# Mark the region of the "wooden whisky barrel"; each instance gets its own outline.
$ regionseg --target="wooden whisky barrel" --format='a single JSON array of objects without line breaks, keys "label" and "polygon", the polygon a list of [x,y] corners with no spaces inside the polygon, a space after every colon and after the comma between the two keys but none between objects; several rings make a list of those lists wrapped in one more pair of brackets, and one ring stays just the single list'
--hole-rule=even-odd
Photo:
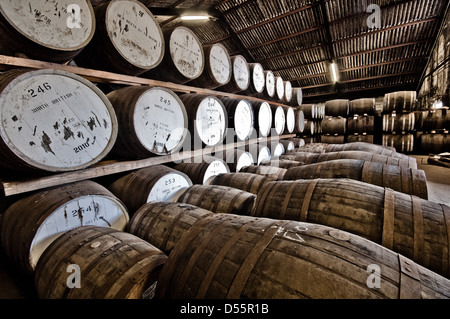
[{"label": "wooden whisky barrel", "polygon": [[296,126],[296,121],[297,121],[296,117],[295,108],[288,106],[284,106],[282,107],[285,114],[285,122],[286,120],[285,128],[283,134],[291,134],[295,132]]},{"label": "wooden whisky barrel", "polygon": [[228,115],[228,127],[233,129],[238,141],[242,141],[249,140],[253,133],[255,124],[254,115],[254,110],[252,104],[248,100],[222,97],[218,97],[223,103]]},{"label": "wooden whisky barrel", "polygon": [[270,166],[270,164],[268,160],[267,163],[262,163],[259,165],[252,165],[245,167],[241,168],[240,172],[258,174],[269,178],[273,180],[282,180],[287,170],[287,169],[280,167],[274,166]]},{"label": "wooden whisky barrel", "polygon": [[297,107],[302,105],[303,103],[303,96],[302,89],[299,87],[293,87],[292,90],[292,98],[290,104],[292,106]]},{"label": "wooden whisky barrel", "polygon": [[230,82],[232,74],[232,69],[231,60],[227,50],[223,45],[219,43],[214,43],[216,44],[204,45],[203,47],[205,59],[205,66],[203,71],[201,75],[197,78],[189,82],[188,85],[198,87],[210,89],[214,89],[219,87],[225,85]]},{"label": "wooden whisky barrel", "polygon": [[112,151],[121,158],[145,158],[156,155],[168,155],[179,151],[182,147],[187,135],[188,129],[188,117],[183,103],[176,93],[168,89],[160,87],[133,86],[122,88],[111,92],[107,95],[115,110],[119,124],[119,130],[117,140]]},{"label": "wooden whisky barrel", "polygon": [[271,160],[272,156],[270,148],[265,145],[259,144],[258,143],[257,154],[257,163],[255,164],[259,165],[262,163],[267,162]]},{"label": "wooden whisky barrel", "polygon": [[252,96],[260,94],[262,94],[264,90],[266,85],[265,80],[266,82],[263,66],[259,63],[248,63],[248,64],[250,71],[250,83],[248,89],[242,92],[244,93],[241,94],[247,94]]},{"label": "wooden whisky barrel", "polygon": [[165,53],[165,42],[163,34],[158,22],[150,11],[143,3],[136,0],[111,0],[95,8],[96,31],[92,40],[75,59],[76,65],[93,69],[98,69],[132,75],[139,75],[158,66],[161,62]]},{"label": "wooden whisky barrel", "polygon": [[307,119],[315,119],[319,118],[318,115],[318,108],[316,104],[303,104],[298,106],[297,105],[297,110],[299,110],[303,112],[304,114],[304,118]]},{"label": "wooden whisky barrel", "polygon": [[302,134],[304,132],[305,126],[305,119],[303,111],[296,109],[294,110],[295,114],[295,127],[294,132],[298,134]]},{"label": "wooden whisky barrel", "polygon": [[410,153],[414,151],[414,135],[412,134],[406,133],[408,134],[383,134],[382,137],[382,145],[387,146],[394,147],[398,153]]},{"label": "wooden whisky barrel", "polygon": [[223,103],[219,98],[212,96],[196,94],[182,94],[180,98],[184,104],[188,115],[188,126],[191,137],[193,149],[201,149],[205,146],[215,146],[219,144],[222,144],[226,136],[228,125],[228,115],[225,107]]},{"label": "wooden whisky barrel", "polygon": [[193,184],[204,184],[210,177],[215,176],[219,174],[230,173],[230,169],[226,162],[221,159],[217,158],[207,158],[206,160],[204,159],[200,162],[196,162],[194,158],[194,162],[182,163],[178,164],[173,168],[176,170],[184,173],[189,177]]},{"label": "wooden whisky barrel", "polygon": [[232,73],[230,81],[226,84],[216,89],[219,91],[222,91],[232,93],[238,93],[244,91],[248,89],[250,84],[250,69],[247,61],[244,56],[240,55],[236,55],[231,57],[231,73]]},{"label": "wooden whisky barrel", "polygon": [[420,137],[420,150],[425,153],[440,154],[438,153],[448,152],[450,149],[450,139],[448,134],[422,134]]},{"label": "wooden whisky barrel", "polygon": [[297,161],[283,159],[280,157],[273,157],[269,162],[261,163],[261,165],[278,167],[280,168],[287,169],[299,166],[304,165],[304,163]]},{"label": "wooden whisky barrel", "polygon": [[415,126],[415,114],[411,113],[399,114],[394,113],[390,114],[384,114],[382,120],[383,121],[382,128],[384,132],[404,132],[413,131]]},{"label": "wooden whisky barrel", "polygon": [[383,155],[375,154],[370,152],[358,151],[342,151],[338,152],[319,153],[299,152],[291,152],[283,155],[280,159],[286,159],[298,161],[303,162],[306,164],[316,163],[333,160],[342,159],[354,159],[368,161],[376,163],[384,164],[388,165],[401,166],[406,168],[417,169],[417,164],[416,159],[412,157],[408,160],[395,158]]},{"label": "wooden whisky barrel", "polygon": [[365,133],[361,134],[347,135],[346,141],[348,142],[346,143],[361,142],[369,143],[373,144],[374,142],[374,135],[372,134],[366,134]]},{"label": "wooden whisky barrel", "polygon": [[416,95],[417,95],[416,91],[399,91],[385,94],[383,102],[383,113],[390,113],[394,112],[399,113],[409,113],[414,111],[416,107]]},{"label": "wooden whisky barrel", "polygon": [[140,169],[127,174],[117,179],[108,186],[108,189],[124,203],[128,209],[131,217],[140,207],[148,202],[168,200],[173,196],[181,189],[187,188],[192,185],[191,179],[184,173],[163,165],[158,165]]},{"label": "wooden whisky barrel", "polygon": [[321,153],[347,151],[361,151],[370,152],[376,154],[383,155],[400,159],[404,159],[413,161],[417,161],[415,159],[407,155],[397,152],[393,146],[387,145],[381,145],[359,142],[353,142],[355,143],[337,144],[331,144],[311,143],[304,146],[295,151],[301,151]]},{"label": "wooden whisky barrel", "polygon": [[342,116],[337,117],[327,116],[322,122],[322,133],[325,134],[335,135],[336,134],[341,135],[345,135],[347,131],[347,118],[341,117]]},{"label": "wooden whisky barrel", "polygon": [[345,144],[346,142],[346,136],[344,135],[331,135],[327,134],[327,135],[324,134],[320,136],[320,139],[322,143],[331,144]]},{"label": "wooden whisky barrel", "polygon": [[272,126],[273,118],[272,109],[269,103],[267,102],[250,101],[253,107],[254,115],[254,119],[255,121],[254,126],[258,131],[258,137],[267,137],[270,135]]},{"label": "wooden whisky barrel", "polygon": [[181,190],[172,201],[182,203],[193,205],[216,213],[221,213],[243,215],[250,215],[256,196],[256,195],[242,190],[227,186],[213,185],[193,185],[185,190]]},{"label": "wooden whisky barrel", "polygon": [[293,96],[293,92],[292,83],[289,81],[284,81],[284,96],[282,102],[287,105],[291,105],[292,107],[291,103]]},{"label": "wooden whisky barrel", "polygon": [[286,117],[285,112],[282,106],[271,105],[272,115],[273,120],[272,124],[272,128],[274,129],[276,135],[282,135],[286,128]]},{"label": "wooden whisky barrel", "polygon": [[287,152],[291,151],[295,149],[295,142],[293,140],[287,139],[282,139],[284,140],[279,140],[279,143],[283,145],[285,150],[285,152]]},{"label": "wooden whisky barrel", "polygon": [[168,256],[178,243],[183,234],[198,221],[214,213],[210,211],[203,209],[193,205],[167,201],[151,202],[143,205],[132,217],[127,227],[128,232],[148,242],[163,252]]},{"label": "wooden whisky barrel", "polygon": [[375,108],[376,102],[375,98],[359,98],[361,99],[350,100],[349,103],[349,115],[352,116],[356,115],[360,115],[360,116],[365,114],[368,115],[373,115],[375,112]]},{"label": "wooden whisky barrel", "polygon": [[183,84],[198,78],[202,74],[205,67],[205,57],[202,43],[195,33],[191,29],[184,26],[179,26],[163,30],[165,49],[165,53],[161,62],[158,66],[143,73],[142,76],[149,78],[176,83]]},{"label": "wooden whisky barrel", "polygon": [[93,84],[80,76],[64,71],[49,69],[44,69],[32,71],[19,69],[4,72],[0,76],[0,108],[2,116],[0,127],[0,165],[14,170],[39,170],[53,172],[72,171],[85,168],[98,162],[106,156],[112,148],[116,140],[118,127],[116,115],[108,98]]},{"label": "wooden whisky barrel", "polygon": [[257,196],[252,216],[291,220],[296,220],[325,225],[347,231],[370,240],[407,257],[435,272],[446,277],[450,277],[450,236],[449,221],[450,207],[386,188],[350,179],[314,179],[310,180],[284,181],[268,182],[263,186]]},{"label": "wooden whisky barrel", "polygon": [[[0,6],[0,53],[12,56],[23,55],[37,60],[61,63],[68,62],[81,52],[91,40],[95,32],[95,15],[90,0],[62,0],[55,3],[47,0],[37,0],[31,1],[17,0],[15,1],[1,1]],[[75,8],[80,8],[74,12]]]},{"label": "wooden whisky barrel", "polygon": [[278,141],[271,141],[270,143],[271,155],[274,157],[278,157],[284,154],[286,151],[284,144],[283,144]]},{"label": "wooden whisky barrel", "polygon": [[233,160],[229,159],[228,156],[229,156],[227,151],[227,156],[226,163],[227,163],[230,170],[230,172],[239,172],[242,167],[251,165],[255,163],[254,157],[253,156],[251,152],[246,151],[238,149],[235,149],[232,155],[233,155]]},{"label": "wooden whisky barrel", "polygon": [[285,82],[284,82],[282,77],[280,76],[275,76],[275,98],[278,102],[282,102],[284,101],[285,91]]},{"label": "wooden whisky barrel", "polygon": [[349,100],[347,99],[333,99],[335,100],[330,100],[325,102],[325,112],[326,116],[332,116],[336,117],[338,116],[347,117],[349,113]]},{"label": "wooden whisky barrel", "polygon": [[446,109],[431,109],[428,114],[423,120],[423,131],[426,132],[435,132],[438,130],[450,130],[450,111]]},{"label": "wooden whisky barrel", "polygon": [[288,169],[284,175],[283,180],[289,180],[327,178],[347,178],[356,180],[379,186],[388,187],[396,191],[416,196],[424,199],[428,199],[427,182],[426,176],[423,170],[414,169],[391,165],[376,163],[368,161],[353,159],[338,159],[314,164],[304,165]]},{"label": "wooden whisky barrel", "polygon": [[311,136],[316,135],[316,127],[315,129],[317,123],[314,121],[310,119],[304,119],[304,129],[302,133],[303,136]]},{"label": "wooden whisky barrel", "polygon": [[215,176],[210,177],[205,184],[208,185],[217,185],[230,187],[245,191],[256,195],[265,182],[272,180],[267,177],[263,176],[259,174],[239,172],[237,173],[233,173],[219,174]]},{"label": "wooden whisky barrel", "polygon": [[34,192],[16,201],[5,210],[0,228],[0,237],[3,250],[9,258],[19,269],[30,274],[34,271],[36,265],[42,254],[53,241],[66,231],[80,226],[93,225],[113,228],[119,230],[124,230],[128,222],[129,218],[127,209],[122,202],[103,186],[91,181],[83,181]]},{"label": "wooden whisky barrel", "polygon": [[374,131],[374,123],[375,119],[374,116],[370,115],[354,115],[353,117],[349,117],[347,120],[347,133],[350,134],[354,134],[356,133],[361,134],[366,133],[370,133]]},{"label": "wooden whisky barrel", "polygon": [[274,100],[275,98],[276,88],[275,77],[274,73],[270,70],[265,70],[263,71],[264,75],[264,80],[265,84],[262,92],[256,95],[258,96],[258,97],[270,100]]},{"label": "wooden whisky barrel", "polygon": [[[321,299],[375,299],[450,298],[450,281],[401,255],[363,238],[335,228],[310,223],[224,214],[213,214],[202,219],[191,227],[172,251],[161,273],[156,290],[156,299],[202,299],[207,297],[217,299],[298,299],[302,298]],[[372,274],[374,265],[378,273]]]},{"label": "wooden whisky barrel", "polygon": [[[43,254],[37,265],[34,280],[38,296],[42,299],[135,299],[152,298],[162,267],[168,258],[164,253],[149,243],[132,234],[103,227],[85,226],[67,232],[54,241]],[[69,288],[69,284],[77,284],[70,280],[74,270],[80,277],[80,287],[73,287]]]}]

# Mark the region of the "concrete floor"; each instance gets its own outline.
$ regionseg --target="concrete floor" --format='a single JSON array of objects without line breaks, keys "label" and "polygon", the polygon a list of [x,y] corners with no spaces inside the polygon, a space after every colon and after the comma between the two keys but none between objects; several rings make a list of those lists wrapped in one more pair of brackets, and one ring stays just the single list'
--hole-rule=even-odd
[{"label": "concrete floor", "polygon": [[[0,299],[35,299],[36,295],[33,284],[32,278],[28,277],[17,271],[0,249]],[[422,169],[426,172],[428,186],[429,200],[450,205],[450,168],[448,168],[427,164],[427,156],[415,156],[418,163],[418,169]]]}]

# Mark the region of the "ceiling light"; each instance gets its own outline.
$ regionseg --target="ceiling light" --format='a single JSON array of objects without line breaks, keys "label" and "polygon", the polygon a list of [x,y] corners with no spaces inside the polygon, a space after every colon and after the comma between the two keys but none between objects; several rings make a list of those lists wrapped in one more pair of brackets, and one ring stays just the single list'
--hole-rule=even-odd
[{"label": "ceiling light", "polygon": [[211,17],[207,15],[183,15],[185,16],[181,16],[181,19],[185,21],[203,20],[207,20]]},{"label": "ceiling light", "polygon": [[337,64],[333,62],[332,64],[331,62],[331,67],[333,79],[334,82],[338,82],[338,75]]}]

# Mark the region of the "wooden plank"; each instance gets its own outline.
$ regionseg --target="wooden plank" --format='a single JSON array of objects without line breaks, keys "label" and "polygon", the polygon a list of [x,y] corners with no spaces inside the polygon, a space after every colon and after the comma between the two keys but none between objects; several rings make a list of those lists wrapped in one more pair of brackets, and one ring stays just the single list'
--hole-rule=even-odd
[{"label": "wooden plank", "polygon": [[10,180],[0,177],[0,187],[2,188],[4,196],[10,196],[69,183],[130,171],[150,166],[158,165],[208,155],[215,152],[219,152],[242,147],[250,144],[267,142],[278,139],[283,139],[295,137],[295,133],[289,135],[277,136],[273,137],[256,139],[212,147],[191,151],[186,151],[165,156],[151,157],[146,159],[131,161],[109,161],[101,162],[89,168],[77,171],[19,180]]}]

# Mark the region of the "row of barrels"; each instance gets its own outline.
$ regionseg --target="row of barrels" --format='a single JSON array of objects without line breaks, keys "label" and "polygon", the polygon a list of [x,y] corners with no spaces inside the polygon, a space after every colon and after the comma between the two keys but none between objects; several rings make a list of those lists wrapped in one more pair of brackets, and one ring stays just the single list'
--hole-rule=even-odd
[{"label": "row of barrels", "polygon": [[302,112],[293,107],[272,105],[264,101],[254,101],[196,94],[178,94],[163,87],[129,86],[117,89],[105,95],[97,86],[85,79],[69,72],[50,69],[35,70],[15,69],[0,74],[0,105],[3,120],[1,124],[0,161],[2,166],[12,169],[30,169],[57,172],[81,169],[94,164],[110,154],[116,157],[134,159],[158,155],[169,155],[182,150],[190,150],[253,138],[273,136],[297,132],[304,129],[304,118]]},{"label": "row of barrels", "polygon": [[[98,69],[211,89],[217,89],[233,93],[240,92],[295,106],[302,104],[302,88],[292,88],[290,81],[285,81],[270,70],[264,70],[260,63],[249,63],[242,55],[230,56],[226,48],[220,43],[210,44],[203,44],[193,30],[184,26],[162,29],[157,21],[145,4],[136,0],[111,0],[93,7],[89,0],[61,1],[55,4],[42,0],[35,0],[32,5],[18,1],[11,3],[2,3],[0,7],[0,38],[2,42],[0,53],[15,56],[21,55],[45,61],[64,63],[72,61],[79,66],[94,69]],[[26,5],[30,9],[23,10]]]},{"label": "row of barrels", "polygon": [[[218,174],[208,185],[193,185],[180,191],[171,201],[146,203],[134,213],[126,229],[130,233],[145,240],[147,244],[129,234],[104,227],[78,227],[58,237],[45,249],[36,266],[34,276],[40,298],[141,298],[143,294],[155,295],[159,298],[216,297],[298,298],[302,295],[311,298],[429,298],[448,297],[448,280],[427,268],[434,267],[448,276],[446,240],[435,241],[445,235],[445,206],[380,187],[348,179],[320,179],[288,181],[273,181],[262,176],[246,173]],[[373,263],[381,268],[381,291],[365,284],[369,275],[359,279],[360,284],[349,290],[348,284],[339,289],[329,289],[330,280],[323,280],[323,271],[345,283],[355,280],[355,271],[345,272],[348,262],[355,267],[355,261],[362,274]],[[250,276],[259,276],[258,285],[252,284],[253,280],[241,275],[242,282],[232,280],[217,290],[213,280],[224,280],[232,269],[218,266],[231,263],[246,270],[245,264],[250,263],[258,268],[251,268]],[[317,279],[291,283],[288,274],[310,268],[309,263],[321,261]],[[68,267],[75,263],[82,267],[83,281],[82,289],[70,289],[66,284]],[[252,183],[254,193],[227,186],[234,179],[239,188]],[[412,287],[397,280],[412,274],[416,281]],[[270,266],[264,254],[270,251],[275,251],[275,265]],[[312,248],[323,253],[312,261]],[[189,275],[188,269],[203,269],[202,273]],[[405,237],[415,241],[413,245],[403,245]],[[257,234],[270,241],[263,247]],[[398,267],[396,276],[389,276],[391,267]],[[348,218],[353,209],[358,209],[358,217]],[[240,293],[236,286],[246,286],[246,292]],[[421,264],[431,261],[436,264],[424,268]],[[214,279],[212,275],[220,270],[221,278]],[[196,284],[201,283],[202,289],[194,288],[193,275]],[[428,286],[426,278],[433,278],[433,285]],[[207,253],[212,258],[200,258],[201,253]],[[335,265],[337,257],[345,265]],[[255,288],[263,284],[267,289],[261,290]],[[259,267],[270,271],[260,274]],[[404,269],[404,262],[414,271]],[[301,254],[290,255],[289,251],[296,251]],[[111,275],[97,278],[103,272]],[[182,285],[184,289],[176,288],[177,282]],[[264,248],[258,255],[256,247]],[[250,251],[253,259],[245,258]],[[414,217],[414,227],[408,225]],[[285,271],[283,267],[290,267],[292,271]],[[368,261],[361,256],[371,256]],[[377,243],[383,243],[383,250]],[[343,203],[339,198],[347,198]]]}]

